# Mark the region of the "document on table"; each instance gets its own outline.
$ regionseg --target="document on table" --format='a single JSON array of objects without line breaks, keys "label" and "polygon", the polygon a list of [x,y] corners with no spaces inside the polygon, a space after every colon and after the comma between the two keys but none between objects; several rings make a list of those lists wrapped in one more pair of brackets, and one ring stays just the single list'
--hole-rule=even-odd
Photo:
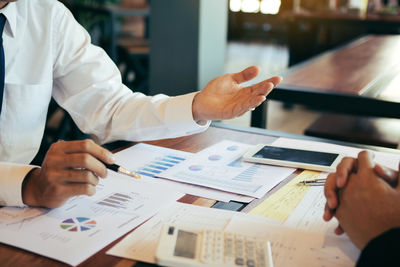
[{"label": "document on table", "polygon": [[169,187],[174,190],[193,195],[206,198],[227,202],[231,200],[247,203],[251,202],[255,198],[226,192],[214,189],[159,178],[160,173],[177,165],[183,164],[191,158],[195,154],[186,152],[160,147],[141,143],[121,151],[115,154],[116,162],[122,166],[138,172],[143,178],[141,179],[145,182],[165,187]]},{"label": "document on table", "polygon": [[161,177],[181,182],[199,185],[248,196],[259,198],[263,196],[271,189],[296,170],[292,168],[278,167],[260,164],[249,163],[242,161],[242,156],[251,146],[246,144],[225,140],[199,152],[186,161],[172,167],[159,174]]},{"label": "document on table", "polygon": [[[334,230],[338,224],[336,218],[333,218],[330,222],[325,222],[322,218],[326,201],[323,190],[323,186],[308,186],[309,188],[308,192],[286,220],[283,225],[293,227],[297,229],[307,230],[318,233],[330,235],[334,235]],[[327,176],[323,174],[322,177]]]},{"label": "document on table", "polygon": [[120,242],[108,251],[107,254],[136,260],[151,263],[156,263],[155,256],[159,238],[163,224],[168,224],[183,225],[194,230],[208,229],[223,230],[227,225],[235,212],[209,208],[186,204],[176,202],[152,218],[133,232],[127,236]]},{"label": "document on table", "polygon": [[262,217],[230,211],[220,210],[180,203],[173,203],[169,207],[153,217],[137,229],[108,251],[107,254],[136,260],[151,263],[156,263],[155,255],[162,226],[165,224],[172,224],[180,226],[184,226],[194,230],[209,229],[214,229],[246,234],[251,236],[268,238],[272,244],[272,250],[275,266],[352,266],[357,258],[359,251],[352,245],[348,239],[330,236],[327,237],[320,233],[305,231],[279,225],[279,222]]},{"label": "document on table", "polygon": [[326,178],[327,174],[313,171],[304,171],[291,181],[267,198],[248,213],[251,214],[265,217],[281,221],[283,225],[322,234],[333,234],[333,230],[337,226],[337,222],[335,218],[327,223],[322,218],[326,201],[323,191],[323,186],[311,186],[299,185],[298,182],[309,179]]},{"label": "document on table", "polygon": [[82,196],[72,198],[62,207],[55,209],[18,208],[6,207],[0,208],[0,242],[28,250],[41,255],[72,265],[77,265],[119,237],[140,224],[167,206],[183,196],[183,194],[172,190],[167,191],[162,188],[149,185],[140,181],[110,171],[106,179],[100,179],[96,194],[92,197]]},{"label": "document on table", "polygon": [[289,217],[308,192],[311,187],[299,185],[299,182],[306,180],[310,180],[314,179],[319,178],[321,172],[309,171],[304,171],[297,176],[288,183],[266,199],[256,207],[249,212],[251,214],[262,216],[279,220],[283,222]]},{"label": "document on table", "polygon": [[249,217],[239,216],[233,218],[224,231],[237,232],[247,235],[266,238],[270,240],[271,243],[274,266],[298,266],[323,267],[354,266],[359,254],[359,250],[353,246],[351,242],[346,237],[339,237],[317,233],[310,231],[305,231],[287,227],[274,225],[266,222]]},{"label": "document on table", "polygon": [[[275,219],[281,221],[281,226],[299,230],[298,236],[289,235],[286,231],[279,231],[271,232],[271,228],[262,233],[271,237],[274,256],[274,262],[278,266],[354,266],[356,260],[359,254],[359,250],[353,246],[347,236],[335,236],[333,231],[337,224],[336,218],[327,223],[322,219],[325,203],[325,199],[322,186],[310,186],[298,185],[299,181],[310,179],[325,178],[327,174],[311,171],[303,171],[303,172],[273,194],[267,198],[259,205],[248,213]],[[245,228],[254,229],[262,229],[267,227],[255,226]],[[241,227],[237,225],[229,230],[237,230]],[[311,241],[305,241],[307,237],[312,237]],[[319,240],[318,243],[311,243],[312,240]],[[245,233],[250,230],[244,229],[240,229]]]},{"label": "document on table", "polygon": [[[308,171],[303,172],[273,194],[267,198],[248,213],[252,214],[272,218],[282,221],[283,225],[327,235],[333,235],[333,229],[337,226],[337,222],[334,217],[328,224],[322,218],[326,201],[322,186],[308,186],[296,185],[299,181],[318,178],[326,178],[327,174],[323,173]],[[314,149],[323,150],[328,152],[341,153],[355,158],[362,149],[319,142],[299,140],[295,139],[280,138],[272,144],[279,146],[286,146],[301,149]],[[375,161],[390,168],[397,169],[400,159],[400,154],[393,154],[374,151],[375,157]]]}]

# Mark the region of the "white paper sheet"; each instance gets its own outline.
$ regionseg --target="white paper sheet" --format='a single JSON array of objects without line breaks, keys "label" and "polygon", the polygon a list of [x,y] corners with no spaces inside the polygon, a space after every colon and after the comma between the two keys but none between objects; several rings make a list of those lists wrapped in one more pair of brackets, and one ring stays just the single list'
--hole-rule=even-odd
[{"label": "white paper sheet", "polygon": [[248,163],[241,160],[242,155],[249,149],[250,145],[226,140],[201,151],[186,161],[172,167],[160,173],[160,176],[171,180],[200,185],[225,191],[260,198],[280,182],[296,170],[292,168],[277,167],[259,164]]},{"label": "white paper sheet", "polygon": [[142,176],[143,181],[165,187],[169,187],[181,192],[188,194],[220,201],[227,202],[231,200],[247,203],[251,202],[254,198],[203,187],[159,178],[156,177],[161,173],[161,171],[166,170],[176,165],[182,164],[195,154],[186,152],[166,148],[144,144],[138,144],[115,154],[116,162],[127,169],[138,171]]},{"label": "white paper sheet", "polygon": [[[273,145],[293,148],[302,149],[323,151],[343,154],[347,156],[356,157],[363,149],[333,144],[321,142],[310,141],[297,139],[279,138],[273,144]],[[372,151],[375,155],[374,160],[378,163],[398,171],[400,159],[400,154],[393,154],[382,152]]]},{"label": "white paper sheet", "polygon": [[232,219],[225,230],[231,232],[239,232],[243,234],[257,237],[261,237],[269,239],[271,243],[274,266],[295,266],[325,267],[354,266],[356,260],[360,252],[350,243],[350,241],[340,237],[329,236],[325,236],[319,233],[299,230],[292,228],[273,225],[267,222],[262,222],[251,217],[237,216]]},{"label": "white paper sheet", "polygon": [[311,186],[306,194],[298,205],[288,218],[284,223],[284,225],[298,229],[310,231],[323,234],[334,234],[334,230],[338,224],[336,218],[334,218],[329,222],[325,222],[322,218],[326,201],[323,190],[323,186]]},{"label": "white paper sheet", "polygon": [[214,209],[179,203],[175,203],[152,218],[137,229],[108,251],[107,254],[136,260],[151,263],[156,263],[155,255],[162,225],[167,224],[172,224],[184,226],[193,229],[213,229],[229,231],[257,237],[264,237],[269,239],[272,244],[272,251],[274,259],[274,266],[325,266],[329,267],[338,266],[353,266],[359,254],[359,252],[346,237],[338,237],[310,231],[305,231],[279,225],[280,222],[266,218],[237,212]]},{"label": "white paper sheet", "polygon": [[149,185],[139,181],[110,171],[108,177],[100,182],[97,188],[97,192],[93,197],[81,196],[72,198],[63,206],[54,210],[26,208],[22,209],[5,207],[0,209],[0,242],[18,247],[73,265],[77,265],[114,240],[140,224],[168,205],[180,198],[184,194],[171,190],[166,191],[161,188]]},{"label": "white paper sheet", "polygon": [[127,236],[120,242],[108,251],[107,254],[136,260],[151,263],[156,263],[155,255],[161,230],[163,224],[171,224],[188,226],[192,229],[210,229],[223,230],[227,225],[235,212],[209,208],[186,204],[180,203],[175,203],[158,214]]}]

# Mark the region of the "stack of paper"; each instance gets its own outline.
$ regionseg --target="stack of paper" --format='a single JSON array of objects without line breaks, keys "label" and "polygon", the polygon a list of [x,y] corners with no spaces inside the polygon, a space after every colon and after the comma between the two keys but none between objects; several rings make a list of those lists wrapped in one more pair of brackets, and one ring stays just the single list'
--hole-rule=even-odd
[{"label": "stack of paper", "polygon": [[119,243],[107,252],[107,254],[151,263],[156,263],[155,255],[162,226],[165,224],[172,224],[180,226],[189,227],[194,230],[210,229],[223,230],[231,232],[236,232],[255,237],[265,237],[271,241],[273,258],[275,266],[322,266],[330,267],[339,266],[354,266],[354,263],[358,256],[359,252],[347,239],[336,237],[327,238],[324,234],[300,230],[292,228],[280,226],[280,222],[273,220],[247,214],[230,211],[219,210],[179,203],[174,203],[166,210],[158,214],[132,233],[126,237]]},{"label": "stack of paper", "polygon": [[253,197],[260,198],[284,179],[296,170],[292,168],[278,167],[267,165],[242,162],[242,156],[251,146],[246,144],[230,141],[223,141],[219,143],[203,150],[197,153],[185,161],[170,168],[160,173],[159,176],[176,181],[198,185]]},{"label": "stack of paper", "polygon": [[115,154],[116,160],[121,166],[128,166],[126,167],[132,170],[136,170],[142,177],[142,181],[172,189],[183,193],[225,202],[234,201],[248,203],[250,202],[255,198],[213,189],[165,179],[159,179],[163,172],[175,167],[175,166],[184,164],[195,155],[194,154],[145,144],[138,144]]},{"label": "stack of paper", "polygon": [[110,172],[107,178],[101,181],[97,188],[97,192],[94,197],[81,196],[70,199],[64,206],[52,210],[28,208],[17,208],[5,207],[0,209],[0,242],[15,246],[73,265],[77,265],[119,237],[140,224],[184,195],[175,191],[166,191],[159,187],[150,186],[128,177]]}]

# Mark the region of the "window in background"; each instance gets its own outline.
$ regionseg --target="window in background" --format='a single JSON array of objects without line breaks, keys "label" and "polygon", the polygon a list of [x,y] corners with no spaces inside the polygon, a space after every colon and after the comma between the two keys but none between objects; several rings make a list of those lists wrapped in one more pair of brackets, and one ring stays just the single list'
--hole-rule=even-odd
[{"label": "window in background", "polygon": [[261,13],[266,14],[277,14],[279,11],[281,3],[281,0],[263,0],[261,1],[261,5],[260,7]]},{"label": "window in background", "polygon": [[257,13],[259,12],[260,4],[259,0],[242,0],[241,9],[241,11],[248,13]]},{"label": "window in background", "polygon": [[277,14],[281,5],[281,0],[230,0],[230,10],[233,12],[238,12],[240,11],[248,13],[256,13],[260,12],[264,14]]},{"label": "window in background", "polygon": [[241,9],[241,1],[243,0],[230,0],[230,10],[233,12],[239,12]]}]

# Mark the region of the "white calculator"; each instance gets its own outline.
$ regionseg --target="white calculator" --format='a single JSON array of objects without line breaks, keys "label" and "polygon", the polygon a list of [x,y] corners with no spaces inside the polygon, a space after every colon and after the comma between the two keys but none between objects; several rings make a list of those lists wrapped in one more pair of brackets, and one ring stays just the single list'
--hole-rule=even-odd
[{"label": "white calculator", "polygon": [[175,267],[218,266],[223,266],[266,267],[273,267],[270,242],[265,239],[256,238],[243,235],[236,233],[232,233],[216,230],[210,230],[194,231],[172,225],[164,225],[161,234],[156,254],[157,261],[158,265]]}]

